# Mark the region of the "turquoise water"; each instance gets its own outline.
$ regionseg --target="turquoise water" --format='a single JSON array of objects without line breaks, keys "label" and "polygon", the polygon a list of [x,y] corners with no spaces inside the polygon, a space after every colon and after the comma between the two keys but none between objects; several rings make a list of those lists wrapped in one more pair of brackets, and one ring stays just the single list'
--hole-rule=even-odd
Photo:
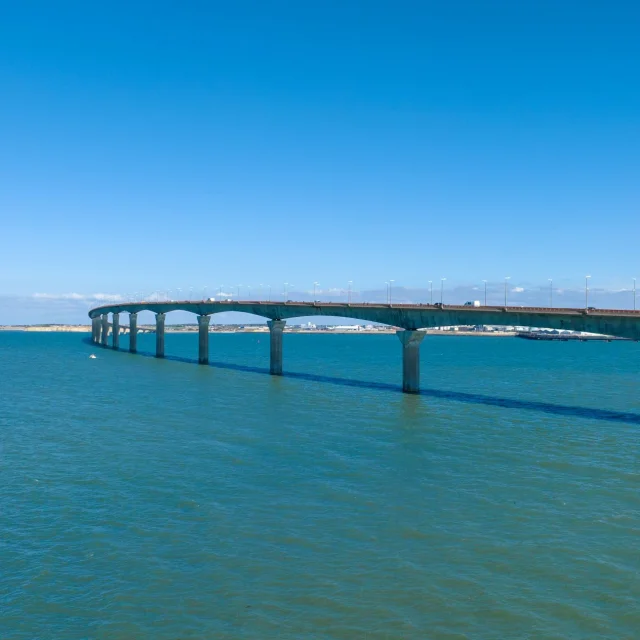
[{"label": "turquoise water", "polygon": [[[268,343],[265,335],[211,335],[211,356],[217,366],[198,366],[196,335],[167,335],[167,361],[96,348],[78,334],[0,334],[0,639],[355,638],[638,638],[640,623],[639,343],[544,343],[505,338],[427,337],[422,344],[422,396],[400,394],[400,346],[396,336],[285,335],[285,369],[294,374],[278,379],[266,375]],[[152,353],[155,336],[141,335],[140,349]]]}]

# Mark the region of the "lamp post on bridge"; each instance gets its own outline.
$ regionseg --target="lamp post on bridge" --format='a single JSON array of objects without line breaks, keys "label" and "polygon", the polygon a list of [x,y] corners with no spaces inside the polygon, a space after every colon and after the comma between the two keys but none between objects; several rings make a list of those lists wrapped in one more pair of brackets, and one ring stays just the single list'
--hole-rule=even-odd
[{"label": "lamp post on bridge", "polygon": [[588,309],[588,297],[589,291],[588,282],[591,277],[590,275],[586,275],[585,278],[585,309]]},{"label": "lamp post on bridge", "polygon": [[553,306],[553,280],[552,278],[548,278],[549,284],[550,282],[549,289],[549,302],[551,309]]},{"label": "lamp post on bridge", "polygon": [[430,279],[428,282],[430,289],[430,300],[429,304],[433,304],[433,283]]},{"label": "lamp post on bridge", "polygon": [[636,308],[636,279],[634,276],[633,281],[633,309],[635,312]]},{"label": "lamp post on bridge", "polygon": [[510,278],[508,275],[506,278],[505,276],[504,291],[504,306],[507,307],[508,305],[508,281]]},{"label": "lamp post on bridge", "polygon": [[284,283],[283,293],[284,297],[284,301],[286,302],[289,294],[289,287],[293,287],[294,285],[291,283]]},{"label": "lamp post on bridge", "polygon": [[262,301],[263,299],[263,283],[259,284],[259,300]]},{"label": "lamp post on bridge", "polygon": [[315,303],[316,299],[316,288],[319,283],[318,282],[314,282],[313,285],[313,300]]},{"label": "lamp post on bridge", "polygon": [[240,287],[243,285],[239,284],[237,286],[237,300],[241,299],[240,298]]},{"label": "lamp post on bridge", "polygon": [[352,288],[351,290],[352,285],[352,281],[348,281],[348,304],[351,304],[351,300]]},{"label": "lamp post on bridge", "polygon": [[487,279],[483,280],[484,286],[484,305],[486,308],[487,304]]},{"label": "lamp post on bridge", "polygon": [[440,303],[442,306],[443,302],[443,297],[444,281],[447,279],[445,278],[441,278],[441,296]]},{"label": "lamp post on bridge", "polygon": [[392,284],[394,281],[395,280],[390,280],[389,283],[389,299],[388,303],[391,304],[392,304]]}]

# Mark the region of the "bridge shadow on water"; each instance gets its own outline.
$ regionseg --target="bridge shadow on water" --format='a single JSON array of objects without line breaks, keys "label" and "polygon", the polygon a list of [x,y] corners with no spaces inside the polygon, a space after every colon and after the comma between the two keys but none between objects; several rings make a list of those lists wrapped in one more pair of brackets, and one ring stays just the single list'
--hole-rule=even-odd
[{"label": "bridge shadow on water", "polygon": [[[610,410],[526,400],[522,400],[472,393],[421,387],[419,396],[436,398],[464,403],[498,407],[508,409],[535,411],[548,414],[599,420],[621,422],[640,425],[640,414]],[[388,383],[288,371],[283,374],[284,378],[294,379],[348,387],[372,389],[401,394],[403,393],[400,385]],[[207,365],[214,368],[266,375],[271,375],[268,368],[213,361]],[[166,355],[165,360],[199,365],[197,359],[178,356]],[[155,359],[154,353],[138,351],[136,355]],[[87,343],[94,346],[90,339],[84,339]]]}]

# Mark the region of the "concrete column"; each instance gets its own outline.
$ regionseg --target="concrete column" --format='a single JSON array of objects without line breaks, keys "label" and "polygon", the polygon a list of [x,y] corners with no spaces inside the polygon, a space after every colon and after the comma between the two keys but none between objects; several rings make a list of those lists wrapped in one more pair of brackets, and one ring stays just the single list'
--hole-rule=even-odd
[{"label": "concrete column", "polygon": [[403,377],[402,388],[404,393],[419,393],[420,375],[419,366],[420,344],[425,336],[425,332],[414,330],[402,330],[396,332],[402,344],[403,362]]},{"label": "concrete column", "polygon": [[286,324],[286,320],[271,320],[267,322],[270,332],[270,371],[271,375],[282,375],[283,367],[283,356],[282,341],[283,331]]},{"label": "concrete column", "polygon": [[119,317],[119,313],[112,313],[112,345],[113,349],[119,349],[119,338],[120,332]]},{"label": "concrete column", "polygon": [[130,342],[129,346],[129,350],[132,354],[137,352],[137,313],[129,313],[129,323],[130,329],[129,336]]},{"label": "concrete column", "polygon": [[164,358],[165,352],[165,321],[166,313],[156,313],[156,358]]},{"label": "concrete column", "polygon": [[102,346],[108,346],[108,335],[109,327],[108,318],[108,314],[103,314],[101,318],[101,340]]},{"label": "concrete column", "polygon": [[94,317],[93,319],[92,317],[92,341],[94,344],[98,342],[99,338],[98,337],[98,318]]},{"label": "concrete column", "polygon": [[198,315],[199,333],[199,364],[209,364],[209,331],[210,315]]}]

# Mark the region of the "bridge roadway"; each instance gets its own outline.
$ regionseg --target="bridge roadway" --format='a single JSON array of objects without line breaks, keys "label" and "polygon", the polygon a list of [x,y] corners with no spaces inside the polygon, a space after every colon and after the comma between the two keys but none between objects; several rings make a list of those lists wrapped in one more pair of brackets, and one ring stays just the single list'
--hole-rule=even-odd
[{"label": "bridge roadway", "polygon": [[[156,357],[164,357],[166,314],[173,311],[187,311],[197,315],[199,327],[199,362],[206,365],[209,361],[209,325],[211,314],[231,311],[243,312],[267,318],[270,332],[270,372],[274,375],[282,375],[282,335],[287,319],[305,316],[326,316],[350,318],[397,327],[403,355],[403,392],[419,393],[419,346],[425,334],[417,329],[443,326],[470,325],[521,326],[582,331],[640,340],[640,311],[533,307],[461,306],[457,305],[302,302],[232,301],[181,301],[147,302],[143,301],[104,305],[90,310],[89,315],[92,320],[92,340],[107,347],[110,323],[115,329],[111,331],[113,348],[119,349],[119,314],[124,312],[130,315],[130,352],[137,352],[137,314],[141,311],[150,311],[156,314]],[[109,323],[109,313],[113,320]]]}]

